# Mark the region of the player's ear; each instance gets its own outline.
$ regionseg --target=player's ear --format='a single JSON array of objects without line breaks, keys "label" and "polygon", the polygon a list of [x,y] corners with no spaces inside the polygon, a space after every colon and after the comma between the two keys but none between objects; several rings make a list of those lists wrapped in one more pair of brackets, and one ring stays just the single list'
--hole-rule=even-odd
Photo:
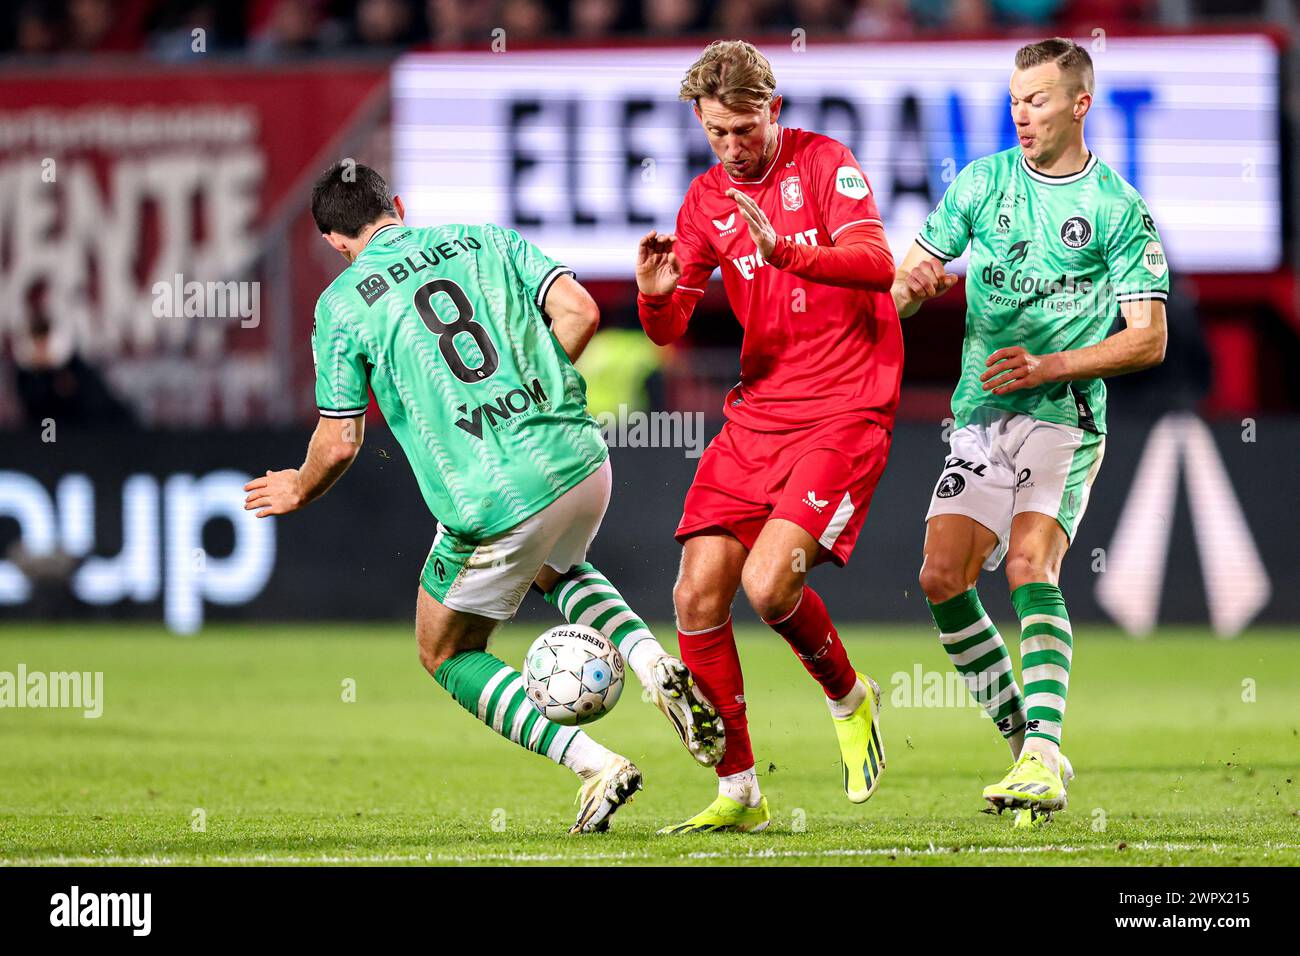
[{"label": "player's ear", "polygon": [[337,233],[331,232],[322,234],[322,238],[333,248],[338,252],[346,257],[348,256],[348,249],[346,241]]},{"label": "player's ear", "polygon": [[398,219],[404,221],[405,213],[404,204],[400,196],[394,195],[394,208]]},{"label": "player's ear", "polygon": [[777,122],[782,107],[783,101],[782,96],[778,94],[773,97],[769,104],[770,112],[770,122]]},{"label": "player's ear", "polygon": [[1092,97],[1087,91],[1081,91],[1076,97],[1073,113],[1075,121],[1082,120],[1090,109]]}]

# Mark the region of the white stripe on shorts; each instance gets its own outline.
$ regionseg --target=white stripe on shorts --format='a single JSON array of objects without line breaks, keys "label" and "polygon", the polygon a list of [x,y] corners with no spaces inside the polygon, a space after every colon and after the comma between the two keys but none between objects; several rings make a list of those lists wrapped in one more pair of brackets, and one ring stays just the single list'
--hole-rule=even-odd
[{"label": "white stripe on shorts", "polygon": [[849,492],[846,492],[822,535],[819,539],[819,543],[828,550],[832,550],[837,539],[844,529],[855,511]]}]

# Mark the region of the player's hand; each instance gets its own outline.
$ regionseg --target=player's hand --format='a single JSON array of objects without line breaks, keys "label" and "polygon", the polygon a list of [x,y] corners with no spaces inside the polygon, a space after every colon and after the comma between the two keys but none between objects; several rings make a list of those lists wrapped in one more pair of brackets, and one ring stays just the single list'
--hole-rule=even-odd
[{"label": "player's hand", "polygon": [[986,361],[988,369],[981,377],[984,391],[1000,395],[1061,380],[1063,369],[1060,354],[1054,353],[1038,356],[1032,354],[1022,347],[1017,346],[1000,349],[989,355]]},{"label": "player's hand", "polygon": [[772,254],[778,237],[774,228],[766,215],[751,198],[735,188],[726,190],[726,195],[735,201],[742,217],[747,224],[750,235],[762,257],[766,259]]},{"label": "player's hand", "polygon": [[636,279],[639,291],[647,295],[669,294],[675,290],[683,269],[672,248],[677,238],[673,234],[662,235],[652,230],[639,241],[636,268]]},{"label": "player's hand", "polygon": [[256,517],[261,518],[272,515],[287,514],[300,508],[305,503],[299,487],[299,469],[287,469],[279,471],[267,471],[266,475],[252,480],[243,487],[248,492],[244,507],[246,511],[257,510]]},{"label": "player's hand", "polygon": [[918,303],[939,296],[950,290],[957,283],[959,276],[945,272],[943,263],[933,259],[922,259],[912,270],[901,277],[902,290],[907,303]]}]

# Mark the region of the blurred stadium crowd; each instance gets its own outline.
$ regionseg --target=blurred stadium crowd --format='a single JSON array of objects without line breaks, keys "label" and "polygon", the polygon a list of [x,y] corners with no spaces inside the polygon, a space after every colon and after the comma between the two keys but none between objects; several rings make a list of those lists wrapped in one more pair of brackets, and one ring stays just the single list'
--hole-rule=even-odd
[{"label": "blurred stadium crowd", "polygon": [[1144,25],[1179,26],[1222,18],[1264,18],[1280,21],[1294,16],[1295,0],[473,0],[109,0],[17,0],[0,9],[0,52],[32,58],[95,53],[142,53],[164,61],[181,60],[190,54],[193,30],[203,29],[208,53],[236,53],[267,62],[302,56],[356,53],[381,55],[412,47],[453,48],[480,44],[500,27],[511,42],[604,41],[618,37],[663,38],[713,33],[780,32],[802,27],[810,38],[829,36],[859,38],[990,33],[1017,28],[1055,30],[1101,23],[1109,27]]}]

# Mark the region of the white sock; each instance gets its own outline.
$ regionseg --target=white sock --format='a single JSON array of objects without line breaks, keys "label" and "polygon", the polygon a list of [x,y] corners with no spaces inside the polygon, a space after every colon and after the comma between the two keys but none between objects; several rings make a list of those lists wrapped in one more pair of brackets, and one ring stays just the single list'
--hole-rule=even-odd
[{"label": "white sock", "polygon": [[832,715],[836,719],[844,720],[851,716],[861,705],[866,698],[868,690],[864,681],[858,678],[848,695],[838,700],[827,698],[827,703]]},{"label": "white sock", "polygon": [[608,758],[612,756],[612,752],[597,742],[583,731],[579,730],[568,745],[561,759],[561,763],[584,778],[589,777],[603,769]]},{"label": "white sock", "polygon": [[666,656],[666,651],[653,636],[639,640],[632,648],[627,657],[627,664],[633,671],[644,688],[654,687],[653,667],[660,657]]},{"label": "white sock", "polygon": [[719,777],[719,793],[748,807],[757,807],[761,799],[761,793],[758,784],[755,767],[733,774]]}]

